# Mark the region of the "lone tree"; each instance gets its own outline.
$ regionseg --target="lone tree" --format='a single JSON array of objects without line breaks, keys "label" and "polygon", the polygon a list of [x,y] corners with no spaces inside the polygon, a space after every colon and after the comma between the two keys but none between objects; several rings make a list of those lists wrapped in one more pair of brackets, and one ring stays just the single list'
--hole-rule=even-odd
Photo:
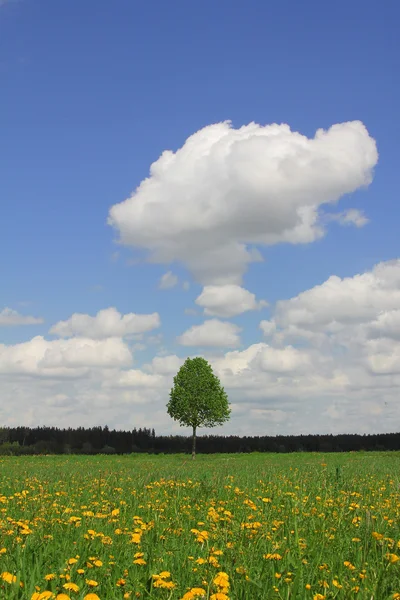
[{"label": "lone tree", "polygon": [[227,395],[218,378],[213,372],[211,365],[203,358],[197,357],[192,359],[188,357],[174,378],[174,385],[170,393],[170,399],[167,406],[167,413],[182,426],[191,427],[193,431],[192,454],[194,460],[196,452],[196,433],[198,427],[212,427],[220,425],[229,420],[231,411]]}]

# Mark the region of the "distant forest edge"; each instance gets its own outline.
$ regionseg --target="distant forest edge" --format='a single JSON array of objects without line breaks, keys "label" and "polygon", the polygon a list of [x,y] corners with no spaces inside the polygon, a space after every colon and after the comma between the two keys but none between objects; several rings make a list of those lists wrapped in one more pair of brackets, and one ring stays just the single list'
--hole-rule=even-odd
[{"label": "distant forest edge", "polygon": [[[145,453],[153,454],[166,453],[190,453],[192,442],[191,436],[172,435],[168,436],[157,436],[154,429],[141,428],[128,431],[111,430],[107,427],[98,426],[90,428],[62,429],[54,427],[38,427],[34,428],[22,427],[11,428],[7,427],[0,428],[0,455],[69,454],[114,454]],[[400,433],[381,434],[298,435],[276,436],[247,436],[241,437],[233,435],[226,436],[210,435],[199,436],[197,441],[199,453],[207,454],[216,453],[276,452],[284,453],[303,452],[387,451],[400,450]]]}]

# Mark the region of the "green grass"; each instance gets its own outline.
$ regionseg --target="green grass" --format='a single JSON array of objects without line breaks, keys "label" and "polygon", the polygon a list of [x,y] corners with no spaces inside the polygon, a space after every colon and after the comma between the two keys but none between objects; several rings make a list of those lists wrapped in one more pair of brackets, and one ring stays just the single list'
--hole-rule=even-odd
[{"label": "green grass", "polygon": [[[195,462],[185,456],[157,456],[137,455],[118,457],[101,456],[87,457],[8,457],[0,459],[0,572],[17,576],[16,583],[0,580],[0,599],[30,600],[35,592],[46,590],[80,600],[92,592],[102,600],[129,598],[187,599],[196,597],[188,591],[193,588],[203,588],[206,599],[219,600],[321,598],[387,600],[400,593],[400,481],[400,453],[303,454],[199,455]],[[68,591],[62,586],[69,581],[79,586],[79,591]],[[153,578],[166,570],[171,576],[163,579]],[[221,577],[214,582],[219,572],[228,574]],[[93,588],[86,581],[98,582]],[[51,573],[54,579],[44,580]]]}]

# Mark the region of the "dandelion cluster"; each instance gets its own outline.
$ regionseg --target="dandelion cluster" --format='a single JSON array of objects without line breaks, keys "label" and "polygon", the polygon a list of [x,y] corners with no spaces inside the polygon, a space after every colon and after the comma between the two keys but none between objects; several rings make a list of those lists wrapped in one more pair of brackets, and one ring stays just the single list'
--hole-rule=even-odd
[{"label": "dandelion cluster", "polygon": [[7,600],[109,600],[123,599],[194,600],[297,599],[400,599],[400,511],[399,454],[360,454],[341,455],[267,455],[202,457],[194,464],[179,457],[45,457],[3,458],[0,462],[0,598]]}]

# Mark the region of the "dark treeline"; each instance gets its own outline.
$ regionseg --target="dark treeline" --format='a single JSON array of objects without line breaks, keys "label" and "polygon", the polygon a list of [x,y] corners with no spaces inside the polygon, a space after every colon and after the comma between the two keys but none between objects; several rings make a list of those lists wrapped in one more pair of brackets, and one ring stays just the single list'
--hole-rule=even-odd
[{"label": "dark treeline", "polygon": [[[126,454],[134,452],[155,453],[191,453],[191,437],[177,435],[173,436],[156,436],[154,429],[141,428],[128,431],[111,430],[107,427],[96,426],[91,428],[61,429],[53,427],[30,427],[0,428],[0,454],[96,454],[100,453],[111,454]],[[282,452],[343,452],[364,450],[369,451],[400,450],[400,433],[363,435],[355,434],[325,435],[263,436],[248,437],[207,435],[197,437],[197,447],[200,453]]]}]

